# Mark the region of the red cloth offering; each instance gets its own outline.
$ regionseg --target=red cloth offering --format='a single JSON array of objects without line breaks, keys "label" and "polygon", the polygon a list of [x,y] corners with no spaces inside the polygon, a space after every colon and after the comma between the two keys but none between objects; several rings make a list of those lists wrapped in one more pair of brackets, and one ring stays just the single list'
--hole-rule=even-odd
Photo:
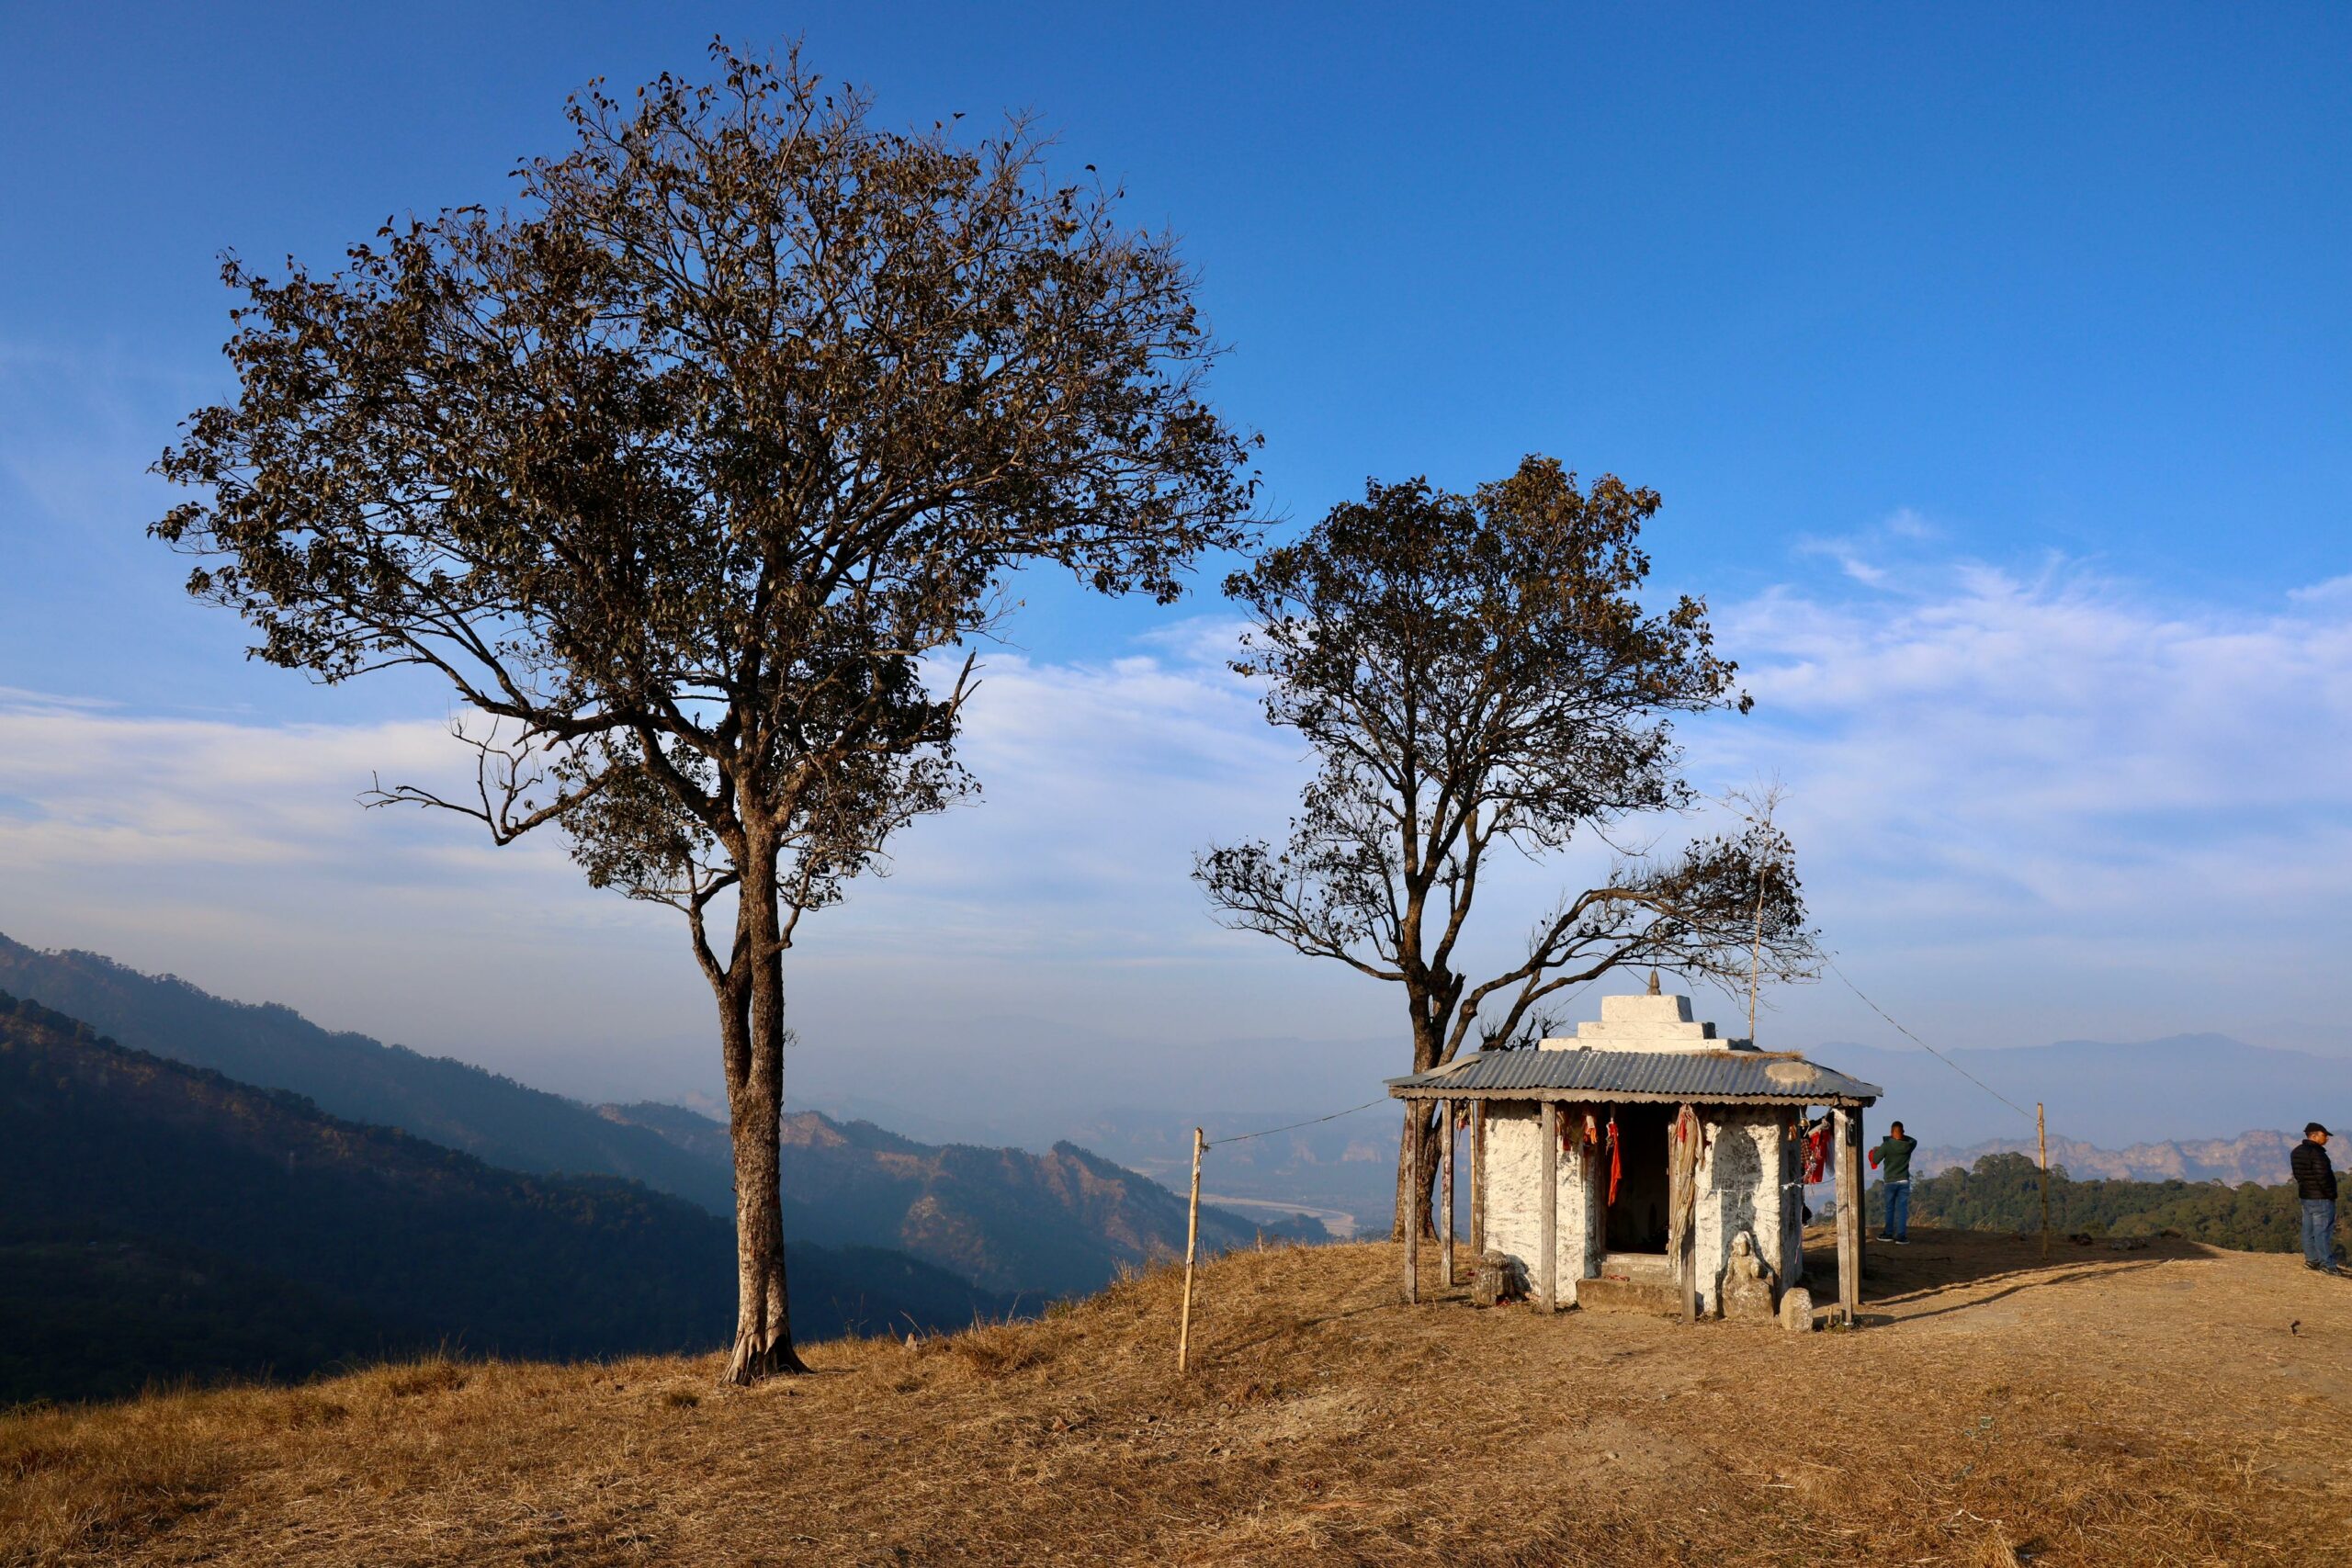
[{"label": "red cloth offering", "polygon": [[1612,1206],[1617,1195],[1622,1173],[1618,1128],[1612,1114],[1607,1125],[1606,1133],[1610,1154],[1610,1181],[1606,1201]]}]

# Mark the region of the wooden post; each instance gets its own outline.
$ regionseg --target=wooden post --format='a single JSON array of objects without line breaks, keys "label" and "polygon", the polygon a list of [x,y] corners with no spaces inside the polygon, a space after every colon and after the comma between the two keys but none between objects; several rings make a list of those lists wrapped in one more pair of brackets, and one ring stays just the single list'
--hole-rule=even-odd
[{"label": "wooden post", "polygon": [[1858,1319],[1861,1259],[1862,1191],[1860,1169],[1859,1116],[1842,1106],[1835,1110],[1836,1152],[1837,1234],[1838,1258],[1838,1308],[1842,1323],[1850,1329]]},{"label": "wooden post", "polygon": [[1679,1178],[1679,1191],[1672,1196],[1681,1227],[1676,1271],[1681,1298],[1681,1318],[1686,1324],[1695,1322],[1698,1310],[1696,1303],[1695,1202],[1701,1126],[1694,1108],[1683,1105],[1679,1111],[1676,1124],[1678,1135],[1684,1130],[1683,1115],[1688,1115],[1692,1146],[1686,1151],[1678,1146],[1673,1157],[1673,1168]]},{"label": "wooden post", "polygon": [[1863,1279],[1870,1277],[1870,1156],[1863,1152],[1863,1140],[1869,1136],[1863,1130],[1863,1106],[1853,1107],[1853,1304],[1863,1305]]},{"label": "wooden post", "polygon": [[1547,1314],[1556,1311],[1556,1215],[1557,1162],[1559,1148],[1559,1106],[1556,1100],[1544,1100],[1540,1132],[1542,1135],[1539,1268],[1540,1307]]},{"label": "wooden post", "polygon": [[[1404,1268],[1405,1271],[1404,1295],[1407,1304],[1417,1304],[1419,1300],[1418,1267],[1419,1217],[1416,1212],[1424,1189],[1419,1187],[1420,1174],[1418,1168],[1418,1151],[1413,1156],[1413,1185],[1407,1189],[1402,1219],[1405,1235]],[[1418,1130],[1418,1101],[1408,1101],[1416,1112],[1415,1125]]]},{"label": "wooden post", "polygon": [[1862,1283],[1867,1274],[1867,1256],[1871,1236],[1868,1226],[1866,1190],[1869,1168],[1864,1150],[1865,1135],[1862,1110],[1859,1107],[1853,1110],[1851,1134],[1856,1205],[1856,1300],[1858,1305]]},{"label": "wooden post", "polygon": [[1483,1098],[1471,1101],[1472,1133],[1472,1191],[1470,1201],[1470,1242],[1475,1262],[1483,1258],[1486,1251],[1485,1205],[1486,1201],[1486,1102]]},{"label": "wooden post", "polygon": [[2049,1256],[2050,1236],[2049,1188],[2049,1164],[2047,1156],[2046,1125],[2043,1102],[2037,1102],[2037,1136],[2041,1170],[2041,1255],[2045,1262]]},{"label": "wooden post", "polygon": [[1441,1182],[1443,1216],[1442,1233],[1442,1280],[1449,1292],[1456,1282],[1454,1249],[1455,1232],[1454,1207],[1455,1156],[1453,1115],[1454,1100],[1440,1100],[1440,1118],[1443,1138]]},{"label": "wooden post", "polygon": [[1187,1373],[1189,1365],[1189,1325],[1197,1249],[1198,1218],[1200,1197],[1200,1174],[1204,1141],[1203,1130],[1196,1126],[1193,1154],[1185,1271],[1180,1322],[1179,1366],[1180,1375]]}]

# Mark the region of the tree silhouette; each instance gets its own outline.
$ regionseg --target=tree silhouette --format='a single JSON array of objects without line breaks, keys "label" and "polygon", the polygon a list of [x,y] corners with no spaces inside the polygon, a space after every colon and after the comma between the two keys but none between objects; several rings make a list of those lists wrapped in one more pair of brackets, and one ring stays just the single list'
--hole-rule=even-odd
[{"label": "tree silhouette", "polygon": [[228,259],[224,279],[245,297],[228,351],[242,382],[237,400],[194,414],[159,470],[200,491],[153,531],[201,558],[189,587],[259,629],[258,656],[332,683],[394,666],[436,671],[457,695],[478,779],[460,795],[399,783],[371,798],[459,811],[503,842],[549,824],[567,833],[591,882],[681,909],[717,1004],[736,1164],[740,1305],[731,1380],[797,1368],[786,1303],[777,1168],[786,953],[804,914],[835,901],[899,827],[967,793],[954,745],[973,682],[967,646],[1003,615],[1009,576],[1035,562],[1068,568],[1096,591],[1171,599],[1195,554],[1244,540],[1250,445],[1201,400],[1201,377],[1216,355],[1172,242],[1121,227],[1114,189],[1051,183],[1027,122],[967,146],[945,125],[910,133],[876,129],[865,96],[714,45],[715,83],[660,77],[624,106],[595,86],[571,101],[573,150],[519,166],[516,211],[458,209],[384,229],[328,276],[294,265],[277,281]]},{"label": "tree silhouette", "polygon": [[[1764,817],[1737,836],[1708,839],[1663,862],[1621,857],[1607,883],[1566,897],[1534,923],[1520,960],[1475,984],[1460,948],[1484,868],[1501,848],[1538,856],[1638,813],[1671,811],[1693,803],[1666,716],[1748,704],[1731,663],[1716,657],[1702,604],[1685,597],[1663,614],[1649,614],[1634,598],[1649,570],[1636,536],[1659,498],[1606,477],[1586,491],[1554,459],[1530,457],[1510,476],[1460,497],[1419,480],[1369,485],[1363,501],[1339,505],[1300,541],[1271,550],[1226,585],[1252,618],[1236,671],[1264,681],[1267,719],[1306,738],[1320,762],[1283,848],[1248,840],[1199,854],[1193,872],[1221,919],[1401,987],[1408,1006],[1412,1071],[1442,1066],[1474,1036],[1500,1044],[1546,1028],[1545,1000],[1623,964],[1652,964],[1724,980],[1804,974],[1812,951],[1791,844]],[[1427,1223],[1440,1135],[1430,1106],[1408,1105],[1400,1145],[1396,1227]]]}]

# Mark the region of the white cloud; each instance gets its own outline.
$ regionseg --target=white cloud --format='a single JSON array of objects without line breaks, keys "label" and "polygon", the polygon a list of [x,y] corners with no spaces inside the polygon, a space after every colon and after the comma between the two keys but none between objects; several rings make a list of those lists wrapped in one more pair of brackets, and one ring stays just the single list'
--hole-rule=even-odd
[{"label": "white cloud", "polygon": [[2290,590],[2289,598],[2296,603],[2320,606],[2334,604],[2352,604],[2352,573],[2346,573],[2312,584]]},{"label": "white cloud", "polygon": [[1871,525],[1844,534],[1829,536],[1809,535],[1797,539],[1792,548],[1799,557],[1821,557],[1833,561],[1847,579],[1873,589],[1892,588],[1917,567],[1920,547],[1941,537],[1941,529],[1910,508],[1902,508]]},{"label": "white cloud", "polygon": [[2352,621],[2308,600],[2275,615],[2181,608],[2056,563],[2027,576],[1974,565],[1947,566],[1936,586],[1856,604],[1797,591],[1769,595],[1724,615],[1724,644],[1739,650],[1758,707],[1750,726],[1707,726],[1700,741],[1706,765],[1735,780],[1743,769],[1776,767],[1790,782],[1809,883],[1836,942],[1871,958],[1971,1032],[2011,1040],[2233,1027],[2284,1043],[2340,1035],[2336,998],[2322,978],[2352,919],[2352,824],[2343,807],[2352,770]]},{"label": "white cloud", "polygon": [[[1741,659],[1758,712],[1688,727],[1698,777],[1717,789],[1773,771],[1787,780],[1810,893],[1849,973],[1929,1038],[1974,1044],[2222,1028],[2277,1043],[2312,1044],[2313,1024],[2335,1029],[2337,950],[2352,926],[2352,616],[2308,594],[2271,615],[2178,608],[2059,563],[2022,573],[1949,561],[1858,599],[1817,584],[1720,608],[1721,644]],[[439,723],[276,726],[140,716],[19,695],[0,699],[0,929],[30,942],[83,943],[247,998],[282,998],[331,1021],[466,1055],[543,1081],[645,1093],[709,1086],[707,1004],[671,915],[587,890],[553,840],[496,852],[457,819],[359,810],[369,772],[432,774],[461,764]],[[1148,653],[1075,665],[993,657],[962,753],[986,787],[982,803],[915,826],[898,842],[898,870],[810,920],[793,971],[794,1009],[821,1077],[878,1073],[977,1049],[1004,1052],[1007,1081],[1042,1058],[1104,1101],[1209,1069],[1186,1053],[1212,1039],[1386,1035],[1396,1001],[1385,989],[1213,925],[1187,875],[1192,852],[1214,839],[1281,832],[1307,765],[1294,737],[1267,729],[1251,689],[1222,667],[1232,623],[1204,616],[1137,642]],[[1826,987],[1781,995],[1770,1027],[1797,1043],[1884,1034],[1846,998]],[[1499,867],[1482,913],[1497,957],[1553,886],[1591,867]]]}]

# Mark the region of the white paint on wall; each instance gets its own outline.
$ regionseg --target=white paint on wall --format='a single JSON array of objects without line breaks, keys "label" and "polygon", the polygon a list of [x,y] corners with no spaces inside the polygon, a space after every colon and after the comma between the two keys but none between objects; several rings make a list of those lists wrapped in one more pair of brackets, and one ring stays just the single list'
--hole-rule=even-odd
[{"label": "white paint on wall", "polygon": [[[1705,1311],[1716,1311],[1734,1242],[1744,1232],[1783,1289],[1802,1272],[1802,1191],[1791,1186],[1800,1176],[1797,1147],[1786,1139],[1789,1107],[1724,1105],[1700,1108],[1708,1143],[1698,1166],[1693,1241],[1698,1290]],[[1487,1102],[1486,1245],[1518,1260],[1532,1284],[1540,1284],[1543,1153],[1540,1106],[1532,1100]],[[1541,1049],[1641,1052],[1750,1051],[1749,1042],[1719,1040],[1713,1024],[1697,1019],[1687,995],[1604,997],[1600,1020],[1581,1022],[1575,1036],[1544,1039]],[[1579,1140],[1574,1152],[1563,1151],[1557,1161],[1556,1247],[1559,1297],[1564,1304],[1576,1300],[1576,1281],[1598,1275],[1606,1250],[1607,1215],[1603,1195],[1606,1152]],[[1563,1116],[1579,1113],[1576,1106],[1563,1106]]]},{"label": "white paint on wall", "polygon": [[1714,1023],[1695,1019],[1690,997],[1683,995],[1639,995],[1604,997],[1600,1020],[1580,1021],[1575,1036],[1547,1037],[1538,1043],[1543,1050],[1599,1050],[1617,1052],[1689,1052],[1749,1048],[1749,1042],[1717,1039]]},{"label": "white paint on wall", "polygon": [[[1543,1133],[1539,1104],[1532,1101],[1491,1101],[1487,1102],[1486,1246],[1517,1259],[1532,1289],[1540,1289]],[[1590,1185],[1586,1170],[1589,1150],[1559,1156],[1555,1175],[1555,1260],[1559,1302],[1565,1305],[1576,1300],[1576,1281],[1595,1272],[1596,1262],[1587,1239],[1595,1234],[1590,1211]]]},{"label": "white paint on wall", "polygon": [[[1801,1252],[1801,1227],[1789,1188],[1785,1110],[1709,1109],[1702,1114],[1708,1142],[1699,1166],[1694,1237],[1695,1270],[1703,1310],[1716,1311],[1734,1241],[1744,1231],[1783,1288],[1792,1280]],[[1486,1182],[1486,1245],[1519,1261],[1532,1287],[1540,1287],[1542,1222],[1542,1126],[1539,1104],[1532,1101],[1487,1102]],[[1588,1174],[1606,1156],[1592,1145],[1581,1145],[1557,1158],[1556,1245],[1559,1298],[1564,1305],[1575,1302],[1577,1281],[1599,1274],[1607,1221],[1600,1184]]]},{"label": "white paint on wall", "polygon": [[1708,1145],[1700,1165],[1695,1234],[1696,1269],[1699,1291],[1706,1311],[1719,1310],[1721,1281],[1730,1261],[1733,1242],[1743,1231],[1750,1235],[1757,1254],[1784,1286],[1788,1280],[1781,1148],[1785,1112],[1776,1110],[1753,1111],[1716,1109],[1702,1113]]}]

